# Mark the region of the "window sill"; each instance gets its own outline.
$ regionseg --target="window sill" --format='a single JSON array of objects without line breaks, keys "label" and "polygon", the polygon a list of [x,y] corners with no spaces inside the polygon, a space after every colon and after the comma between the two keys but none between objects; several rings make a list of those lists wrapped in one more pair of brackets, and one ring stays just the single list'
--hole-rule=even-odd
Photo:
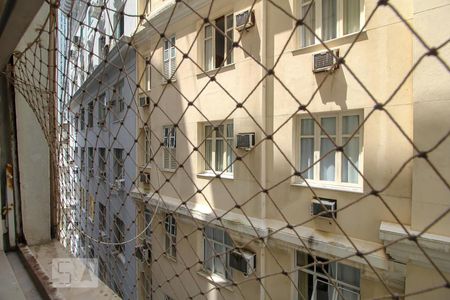
[{"label": "window sill", "polygon": [[170,261],[174,263],[178,262],[177,261],[176,258],[172,256],[167,254],[166,252],[165,254],[163,254],[164,257]]},{"label": "window sill", "polygon": [[[163,78],[162,82],[161,83],[162,86],[168,85],[169,84],[168,79]],[[176,82],[178,80],[174,77],[173,76],[171,80],[170,78],[170,83],[172,84]]]},{"label": "window sill", "polygon": [[165,168],[161,169],[162,172],[175,173],[176,171],[176,169],[163,169]]},{"label": "window sill", "polygon": [[[213,172],[205,172],[197,174],[198,177],[211,178],[217,178],[217,174]],[[224,173],[220,174],[220,179],[226,179],[233,180],[234,178],[234,174],[230,173]]]},{"label": "window sill", "polygon": [[216,274],[212,273],[213,274],[208,273],[203,270],[201,270],[197,272],[197,274],[205,279],[209,282],[218,287],[224,288],[230,291],[233,291],[232,282]]},{"label": "window sill", "polygon": [[[329,40],[323,42],[328,46],[326,47],[331,48],[329,49],[351,43],[353,42],[355,37],[358,35],[359,31],[354,33],[349,34]],[[308,53],[312,53],[321,50],[325,50],[326,48],[321,43],[317,43],[317,44],[310,45],[305,47],[301,47],[296,49],[292,51],[293,56]],[[366,30],[363,30],[357,41],[367,40],[368,39]]]},{"label": "window sill", "polygon": [[319,189],[338,191],[356,193],[362,194],[363,192],[363,187],[361,186],[348,186],[344,185],[327,183],[323,182],[309,182],[309,186],[304,182],[294,182],[290,184],[293,186],[303,187],[310,188],[308,187]]},{"label": "window sill", "polygon": [[199,73],[196,75],[198,79],[206,77],[209,77],[206,75],[213,76],[220,73],[235,69],[235,63],[230,63],[232,64],[225,65],[219,68],[215,68],[210,70]]}]

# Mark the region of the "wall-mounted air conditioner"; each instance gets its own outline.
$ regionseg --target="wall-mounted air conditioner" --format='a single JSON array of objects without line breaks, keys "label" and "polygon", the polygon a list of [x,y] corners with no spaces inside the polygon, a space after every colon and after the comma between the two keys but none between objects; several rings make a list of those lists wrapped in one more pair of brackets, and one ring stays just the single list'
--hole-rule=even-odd
[{"label": "wall-mounted air conditioner", "polygon": [[92,168],[88,170],[88,173],[89,177],[93,177],[94,176],[94,172],[93,168]]},{"label": "wall-mounted air conditioner", "polygon": [[116,179],[114,183],[114,186],[113,186],[115,190],[123,190],[125,185],[125,179]]},{"label": "wall-mounted air conditioner", "polygon": [[150,173],[143,172],[141,173],[140,174],[140,182],[145,184],[149,184],[150,182]]},{"label": "wall-mounted air conditioner", "polygon": [[250,150],[255,144],[255,133],[241,133],[237,134],[236,148],[244,149],[246,150]]},{"label": "wall-mounted air conditioner", "polygon": [[150,102],[150,97],[149,97],[145,95],[140,95],[139,98],[139,103],[140,107],[144,107],[149,106]]},{"label": "wall-mounted air conditioner", "polygon": [[318,53],[313,54],[313,72],[316,73],[320,72],[324,72],[337,69],[339,65],[336,65],[336,60],[339,56],[339,49],[329,51],[325,51]]},{"label": "wall-mounted air conditioner", "polygon": [[76,35],[73,37],[73,42],[76,46],[77,45],[80,43],[80,37]]},{"label": "wall-mounted air conditioner", "polygon": [[246,276],[251,274],[255,271],[256,267],[256,254],[246,250],[235,250],[230,253],[230,266],[235,269],[241,272]]},{"label": "wall-mounted air conditioner", "polygon": [[245,10],[241,11],[235,13],[235,24],[236,30],[241,31],[251,28],[255,23],[255,18],[254,11],[249,8]]},{"label": "wall-mounted air conditioner", "polygon": [[143,245],[137,245],[135,248],[135,252],[136,258],[142,262],[149,262],[151,259],[151,252],[150,250],[146,244],[141,244]]},{"label": "wall-mounted air conditioner", "polygon": [[336,212],[337,206],[337,201],[333,199],[320,198],[320,200],[318,199],[313,199],[311,202],[311,215],[314,216],[319,216],[325,218],[336,218],[337,214]]}]

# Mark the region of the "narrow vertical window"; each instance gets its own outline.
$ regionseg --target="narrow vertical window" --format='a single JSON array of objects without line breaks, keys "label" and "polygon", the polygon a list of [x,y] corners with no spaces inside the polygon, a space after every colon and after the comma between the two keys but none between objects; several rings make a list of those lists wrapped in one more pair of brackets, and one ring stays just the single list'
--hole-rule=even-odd
[{"label": "narrow vertical window", "polygon": [[145,159],[145,163],[148,165],[150,163],[151,159],[151,132],[149,127],[147,126],[148,127],[144,127],[144,145]]},{"label": "narrow vertical window", "polygon": [[231,14],[227,16],[226,17],[225,21],[226,21],[225,31],[226,37],[225,42],[226,48],[225,46],[226,54],[226,63],[227,65],[233,63],[233,51],[234,31],[234,16],[235,15]]},{"label": "narrow vertical window", "polygon": [[215,37],[215,67],[217,68],[221,66],[224,60],[225,54],[225,38],[224,34],[225,30],[225,17],[221,17],[215,20],[215,24],[217,29],[214,31],[216,32]]},{"label": "narrow vertical window", "polygon": [[[342,182],[358,183],[358,174],[357,169],[359,166],[359,153],[360,145],[359,132],[355,132],[359,125],[359,115],[353,115],[351,116],[344,116],[342,119],[342,144],[346,144],[344,148],[344,152],[342,156],[341,178]],[[355,135],[349,140],[353,132]],[[350,161],[356,166],[354,168],[350,162]]]},{"label": "narrow vertical window", "polygon": [[360,13],[361,15],[360,6],[360,0],[343,0],[344,2],[344,11],[343,15],[344,25],[344,34],[348,34],[356,32],[360,29]]},{"label": "narrow vertical window", "polygon": [[314,179],[314,168],[312,167],[314,159],[314,123],[313,119],[302,119],[300,129],[301,133],[300,144],[300,170],[305,172],[301,173],[305,179]]},{"label": "narrow vertical window", "polygon": [[151,67],[150,58],[146,58],[144,61],[145,77],[145,87],[147,91],[150,91],[151,89]]},{"label": "narrow vertical window", "polygon": [[164,68],[163,73],[166,79],[168,79],[172,78],[173,74],[175,73],[176,65],[176,55],[175,40],[175,36],[165,40],[164,43],[163,58],[163,62]]},{"label": "narrow vertical window", "polygon": [[323,0],[322,3],[322,37],[324,41],[336,38],[337,30],[337,0]]},{"label": "narrow vertical window", "polygon": [[301,39],[302,47],[313,45],[315,42],[315,38],[314,34],[315,28],[315,3],[310,0],[302,0],[301,11],[304,24],[301,28]]},{"label": "narrow vertical window", "polygon": [[205,69],[206,71],[211,70],[214,68],[213,47],[213,29],[212,25],[208,24],[206,26],[205,24],[204,35],[205,35],[204,40],[204,63]]},{"label": "narrow vertical window", "polygon": [[164,169],[169,170],[174,170],[177,168],[176,153],[176,130],[173,126],[163,127],[163,141],[164,145],[163,158],[163,163]]},{"label": "narrow vertical window", "polygon": [[165,218],[165,227],[166,235],[165,244],[166,254],[171,257],[176,258],[176,244],[177,228],[176,221],[173,215],[171,214],[167,214]]},{"label": "narrow vertical window", "polygon": [[[320,144],[320,155],[321,159],[320,166],[320,180],[329,181],[335,181],[335,154],[333,141],[336,141],[336,117],[325,117],[321,119],[321,125],[323,129],[321,133]],[[334,140],[330,140],[330,138]]]}]

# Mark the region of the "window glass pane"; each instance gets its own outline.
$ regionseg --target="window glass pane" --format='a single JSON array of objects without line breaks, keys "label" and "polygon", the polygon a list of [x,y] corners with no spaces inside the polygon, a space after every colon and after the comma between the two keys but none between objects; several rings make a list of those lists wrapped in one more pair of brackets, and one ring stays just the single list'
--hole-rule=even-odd
[{"label": "window glass pane", "polygon": [[223,34],[224,31],[225,33],[225,22],[224,17],[219,17],[221,18],[216,19],[215,23],[217,28],[219,28],[214,31],[216,31],[215,38],[215,48],[216,46],[215,52],[216,50],[215,57],[215,67],[217,68],[221,66],[223,62],[224,58],[225,46],[225,38]]},{"label": "window glass pane", "polygon": [[321,118],[321,125],[323,129],[322,131],[322,135],[326,134],[325,133],[325,131],[328,135],[333,136],[336,134],[336,118],[334,117],[324,117],[326,118]]},{"label": "window glass pane", "polygon": [[322,39],[325,40],[336,38],[337,18],[337,0],[323,0],[322,3]]},{"label": "window glass pane", "polygon": [[224,241],[224,231],[222,229],[218,228],[213,228],[213,240],[218,242],[223,243]]},{"label": "window glass pane", "polygon": [[301,29],[301,33],[302,47],[307,47],[305,46],[313,45],[315,42],[315,37],[313,33],[315,30],[315,2],[311,4],[311,1],[304,1],[304,3],[302,6],[302,16],[304,19],[304,24],[308,25],[306,26],[302,26]]},{"label": "window glass pane", "polygon": [[232,172],[232,170],[233,154],[232,147],[233,143],[232,145],[233,140],[227,139],[227,148],[226,155],[226,162],[227,172]]},{"label": "window glass pane", "polygon": [[224,125],[220,125],[219,127],[218,125],[218,131],[216,133],[216,137],[219,138],[225,137],[224,136]]},{"label": "window glass pane", "polygon": [[204,254],[204,258],[205,268],[212,271],[213,262],[212,257],[213,257],[212,242],[208,240],[205,239],[204,242],[204,249],[205,253]]},{"label": "window glass pane", "polygon": [[207,70],[211,70],[214,68],[213,63],[213,55],[212,50],[213,52],[212,45],[212,41],[214,41],[210,38],[207,40],[205,40],[205,69]]},{"label": "window glass pane", "polygon": [[[342,182],[358,183],[358,174],[357,169],[354,168],[346,157],[342,154]],[[353,163],[358,169],[359,159],[359,137],[353,137],[344,148],[344,152]],[[348,138],[343,138],[342,140],[345,144],[348,140]]]},{"label": "window glass pane", "polygon": [[[214,257],[214,273],[225,276],[225,269],[224,264],[226,257],[225,259],[225,254],[222,254],[222,255]],[[214,243],[214,247],[215,253],[213,254],[217,255],[223,253],[225,250],[223,245],[216,243]]]},{"label": "window glass pane", "polygon": [[360,274],[359,269],[346,265],[342,264],[338,264],[338,268],[337,277],[338,280],[344,282],[353,286],[358,287],[360,286]]},{"label": "window glass pane", "polygon": [[357,115],[353,115],[355,116],[344,116],[342,119],[342,133],[344,134],[348,134],[350,135],[354,133],[352,132],[355,132],[359,125],[359,116]]},{"label": "window glass pane", "polygon": [[230,65],[233,61],[233,42],[234,36],[233,23],[234,17],[233,15],[229,15],[228,14],[226,23],[227,22],[226,27],[227,25],[227,31],[226,33],[228,38],[226,40],[226,51],[227,59],[226,63]]},{"label": "window glass pane", "polygon": [[205,167],[207,170],[211,170],[209,169],[213,168],[212,155],[212,141],[210,140],[206,140],[205,143],[205,158],[207,163],[206,163]]},{"label": "window glass pane", "polygon": [[301,134],[302,136],[307,135],[314,135],[314,123],[313,119],[302,119],[301,122]]},{"label": "window glass pane", "polygon": [[227,245],[233,247],[233,242],[231,238],[228,233],[224,232],[224,239],[225,245]]},{"label": "window glass pane", "polygon": [[224,153],[223,140],[219,139],[217,139],[216,142],[216,150],[215,154],[216,166],[216,171],[223,171],[223,159]]},{"label": "window glass pane", "polygon": [[232,138],[233,136],[233,124],[227,124],[227,137]]},{"label": "window glass pane", "polygon": [[[320,164],[320,180],[330,181],[334,181],[335,179],[335,151],[330,152],[327,156],[326,154],[335,147],[334,146],[332,142],[332,141],[327,138],[321,138],[320,151],[320,155],[321,159]],[[323,156],[326,155],[325,157]]]},{"label": "window glass pane", "polygon": [[206,126],[205,127],[205,136],[208,138],[210,138],[212,133],[212,126],[208,126],[210,125]]},{"label": "window glass pane", "polygon": [[358,31],[360,28],[360,0],[344,0],[344,34],[349,34]]},{"label": "window glass pane", "polygon": [[[300,160],[300,170],[305,170],[309,167],[312,166],[314,158],[313,159],[314,151],[314,138],[301,138],[301,142],[300,149],[301,147]],[[314,177],[314,173],[313,166],[306,171],[301,174],[307,179],[313,179]]]}]

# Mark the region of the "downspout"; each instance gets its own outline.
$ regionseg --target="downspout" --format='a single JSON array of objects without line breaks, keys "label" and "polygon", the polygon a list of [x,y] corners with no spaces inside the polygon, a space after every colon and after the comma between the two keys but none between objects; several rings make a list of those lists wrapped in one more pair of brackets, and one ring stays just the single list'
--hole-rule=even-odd
[{"label": "downspout", "polygon": [[[261,26],[261,61],[262,65],[267,67],[267,20],[268,22],[267,13],[267,0],[262,0]],[[260,289],[260,300],[264,300],[266,298],[264,286],[265,286],[266,266],[266,257],[265,253],[266,251],[265,246],[268,239],[266,235],[260,249],[259,270],[261,280]],[[267,188],[268,181],[267,180],[267,164],[268,160],[267,153],[268,155],[269,142],[265,141],[263,144],[261,156],[261,176],[260,181],[264,188]],[[261,106],[262,124],[265,132],[268,133],[269,126],[267,112],[267,77],[262,84],[262,108]],[[261,193],[260,210],[260,218],[265,221],[267,216],[266,210],[267,194],[265,193]],[[261,68],[261,75],[262,77],[266,75],[264,68]]]}]

